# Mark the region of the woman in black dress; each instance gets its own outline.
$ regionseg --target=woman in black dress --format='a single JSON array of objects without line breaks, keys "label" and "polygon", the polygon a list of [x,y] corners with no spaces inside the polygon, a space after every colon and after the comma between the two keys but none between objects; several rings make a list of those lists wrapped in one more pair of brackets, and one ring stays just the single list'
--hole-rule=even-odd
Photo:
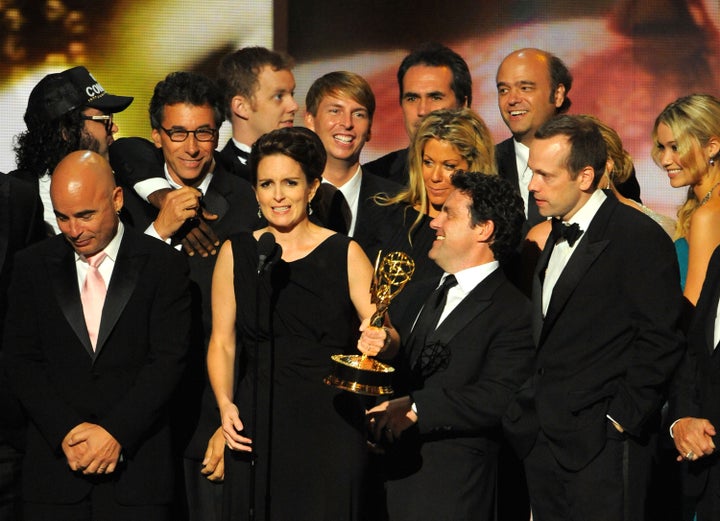
[{"label": "woman in black dress", "polygon": [[[226,441],[224,520],[246,519],[250,509],[257,519],[331,521],[362,519],[362,488],[366,457],[364,404],[360,397],[325,385],[323,379],[331,369],[331,354],[360,352],[373,356],[392,357],[400,341],[388,322],[385,328],[366,327],[375,308],[370,299],[372,266],[360,247],[348,238],[312,223],[308,217],[325,163],[325,150],[315,134],[304,128],[284,128],[264,135],[253,147],[250,159],[258,203],[269,226],[252,234],[237,235],[221,247],[213,279],[213,327],[208,356],[210,378],[219,408]],[[282,249],[282,256],[267,273],[258,275],[258,238],[269,231]]]}]

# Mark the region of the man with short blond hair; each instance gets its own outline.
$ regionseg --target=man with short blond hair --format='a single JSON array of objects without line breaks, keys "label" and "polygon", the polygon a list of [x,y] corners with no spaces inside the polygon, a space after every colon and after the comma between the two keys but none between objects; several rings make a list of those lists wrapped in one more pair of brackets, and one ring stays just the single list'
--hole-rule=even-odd
[{"label": "man with short blond hair", "polygon": [[370,140],[372,121],[375,109],[375,97],[367,81],[357,74],[344,71],[335,71],[316,79],[308,91],[306,98],[307,111],[305,117],[306,126],[319,135],[327,153],[327,161],[320,190],[320,204],[318,217],[326,226],[348,235],[357,241],[372,260],[384,246],[394,228],[389,219],[395,214],[388,206],[379,206],[372,196],[378,193],[394,194],[400,189],[399,185],[366,172],[360,165],[359,158],[365,143]]}]

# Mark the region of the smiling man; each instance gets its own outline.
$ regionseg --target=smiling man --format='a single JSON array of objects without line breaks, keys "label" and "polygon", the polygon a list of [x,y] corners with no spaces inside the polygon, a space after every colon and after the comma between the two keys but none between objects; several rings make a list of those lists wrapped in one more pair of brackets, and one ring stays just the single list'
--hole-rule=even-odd
[{"label": "smiling man", "polygon": [[[252,188],[248,182],[223,168],[215,151],[219,127],[222,123],[222,96],[213,81],[199,73],[174,72],[156,85],[149,109],[154,145],[143,139],[126,138],[147,162],[164,164],[164,181],[174,188],[166,196],[159,210],[139,197],[130,187],[126,187],[127,224],[174,245],[186,228],[192,226],[201,208],[217,216],[208,224],[220,241],[233,234],[253,229],[257,219],[257,205]],[[216,255],[193,255],[188,257],[191,278],[197,299],[195,304],[201,312],[194,316],[191,352],[193,360],[182,386],[182,395],[177,401],[182,404],[182,443],[185,450],[185,481],[191,520],[214,521],[219,511],[223,470],[223,437],[215,435],[219,427],[213,399],[205,381],[204,354],[211,328],[210,294],[211,281]]]},{"label": "smiling man", "polygon": [[398,397],[369,410],[369,424],[378,439],[386,438],[391,444],[388,448],[386,466],[389,478],[386,484],[389,518],[399,521],[412,521],[420,519],[492,519],[495,503],[501,417],[513,394],[529,374],[533,352],[530,324],[530,303],[506,278],[498,262],[517,246],[524,218],[521,199],[508,182],[498,177],[475,173],[458,172],[452,178],[453,190],[446,200],[440,213],[430,224],[437,237],[428,255],[445,271],[441,278],[422,281],[405,289],[410,307],[399,316],[390,313],[403,334],[402,360],[398,368],[406,378],[394,381]]},{"label": "smiling man", "polygon": [[[287,55],[261,47],[246,47],[230,53],[223,58],[218,68],[218,84],[223,99],[221,113],[231,123],[232,135],[225,146],[215,157],[216,162],[226,171],[250,182],[251,176],[248,161],[251,146],[260,136],[277,128],[292,126],[298,106],[294,98],[295,80],[292,71],[294,60]],[[134,140],[119,139],[110,150],[110,159],[117,176],[123,183],[157,208],[161,207],[172,187],[163,176],[162,163],[143,153],[143,146]],[[184,237],[182,243],[187,252],[204,256],[216,254],[221,241],[208,223],[214,216],[204,211],[194,222],[194,226],[183,228]],[[222,119],[214,127],[219,128]]]},{"label": "smiling man", "polygon": [[[558,57],[548,52],[533,48],[525,48],[513,52],[503,59],[497,71],[496,79],[499,109],[503,120],[512,134],[512,137],[496,145],[496,157],[499,175],[509,180],[519,191],[525,203],[525,211],[527,219],[527,229],[544,220],[528,190],[528,186],[532,173],[528,165],[528,151],[538,128],[556,115],[566,113],[572,104],[568,95],[572,87],[573,77],[565,63]],[[640,187],[634,172],[629,179],[616,187],[621,194],[633,200],[640,201]]]},{"label": "smiling man", "polygon": [[516,51],[507,56],[499,66],[496,78],[498,98],[498,106],[503,120],[514,136],[496,145],[496,156],[500,175],[517,187],[525,203],[525,212],[529,228],[545,219],[539,213],[533,199],[529,197],[528,185],[532,173],[528,166],[528,151],[536,130],[544,123],[557,114],[566,112],[571,104],[568,94],[572,86],[573,78],[565,64],[557,57],[542,50],[529,48]]},{"label": "smiling man", "polygon": [[370,140],[372,121],[375,109],[375,97],[367,81],[359,75],[350,72],[339,71],[329,73],[317,79],[311,86],[306,97],[305,125],[319,136],[327,152],[327,161],[320,190],[319,219],[328,227],[350,236],[360,244],[372,260],[385,242],[385,231],[391,231],[390,217],[396,213],[388,207],[378,205],[371,197],[381,192],[393,195],[401,188],[397,184],[365,172],[359,162],[361,152],[366,142]]}]

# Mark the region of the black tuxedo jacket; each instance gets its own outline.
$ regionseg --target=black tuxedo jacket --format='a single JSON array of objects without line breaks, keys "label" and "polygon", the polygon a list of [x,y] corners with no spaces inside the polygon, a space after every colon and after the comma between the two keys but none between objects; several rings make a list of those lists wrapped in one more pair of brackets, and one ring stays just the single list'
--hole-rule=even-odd
[{"label": "black tuxedo jacket", "polygon": [[[517,168],[513,139],[509,138],[495,146],[495,155],[499,175],[507,180],[516,188],[518,193],[520,193],[519,182],[519,175]],[[524,233],[537,224],[545,220],[540,214],[534,198],[531,192],[528,201],[528,215],[524,229]]]},{"label": "black tuxedo jacket", "polygon": [[554,288],[545,319],[541,310],[542,281],[554,243],[549,240],[538,262],[533,281],[533,335],[537,347],[533,375],[523,386],[508,410],[505,427],[519,455],[523,458],[533,446],[539,430],[543,431],[558,462],[569,470],[580,470],[603,448],[608,434],[615,430],[605,416],[610,414],[631,436],[640,438],[658,428],[659,412],[666,395],[668,382],[682,354],[682,336],[677,326],[682,306],[678,264],[671,240],[654,221],[640,212],[618,202],[609,194],[577,245]]},{"label": "black tuxedo jacket", "polygon": [[[1,340],[5,317],[8,307],[8,289],[16,252],[45,237],[45,229],[42,215],[42,206],[36,189],[30,184],[0,173],[0,338]],[[0,368],[0,415],[3,419],[0,423],[0,445],[4,442],[10,442],[17,448],[22,447],[24,418],[21,408],[10,392],[4,371]],[[2,352],[2,344],[0,340],[0,352]]]},{"label": "black tuxedo jacket", "polygon": [[31,184],[19,181],[15,178],[0,173],[0,339],[2,332],[2,323],[8,303],[7,298],[7,291],[13,266],[14,256],[16,252],[46,237],[42,215],[42,206],[37,192]]},{"label": "black tuxedo jacket", "polygon": [[[180,392],[176,394],[179,424],[175,427],[179,445],[185,448],[185,456],[202,461],[210,437],[219,426],[217,407],[209,384],[205,367],[206,349],[212,325],[211,306],[212,275],[217,256],[188,256],[193,298],[193,331],[188,368]],[[216,215],[218,219],[208,222],[222,243],[233,234],[252,231],[260,224],[257,215],[257,201],[250,185],[247,181],[231,174],[224,169],[221,162],[217,161],[213,177],[203,197],[203,204],[208,211]],[[142,233],[157,217],[159,210],[143,200],[128,186],[124,186],[125,206],[124,222]],[[163,161],[161,151],[146,140],[137,138],[126,138],[124,151],[132,153],[123,159],[123,164],[133,166],[138,158],[156,156],[156,160]],[[118,176],[121,182],[125,179]]]},{"label": "black tuxedo jacket", "polygon": [[[24,201],[28,203],[27,208],[33,208],[32,212],[38,212],[37,216],[31,214],[31,219],[41,219],[43,234],[41,238],[51,237],[55,235],[54,229],[50,223],[45,223],[43,211],[44,207],[42,202],[39,197],[39,178],[37,173],[24,170],[15,170],[8,173],[7,176],[21,181],[26,185],[30,186],[34,195],[37,199],[37,207],[34,208],[35,203],[28,201],[27,196],[17,195]],[[26,189],[9,188],[17,192],[21,190],[25,193]],[[24,218],[27,219],[28,215],[21,216],[18,222],[22,222]],[[25,208],[24,203],[20,208]]]},{"label": "black tuxedo jacket", "polygon": [[250,183],[252,183],[251,172],[249,163],[243,164],[238,157],[240,155],[244,156],[249,155],[237,148],[231,139],[229,139],[226,145],[216,156],[216,162],[221,163],[224,169],[238,177],[244,179]]},{"label": "black tuxedo jacket", "polygon": [[[494,499],[498,444],[501,418],[516,390],[529,375],[533,353],[529,302],[505,277],[501,269],[497,269],[478,285],[448,316],[428,338],[427,342],[443,345],[444,361],[433,374],[411,378],[412,383],[398,382],[398,395],[410,393],[417,406],[419,420],[416,426],[406,431],[397,446],[391,449],[388,464],[390,479],[387,486],[390,517],[394,520],[441,519],[489,519]],[[391,315],[404,339],[411,338],[410,330],[423,304],[438,282],[436,277],[408,288],[413,304],[400,316]],[[407,373],[408,367],[419,354],[415,352],[404,352],[395,364],[402,373]]]},{"label": "black tuxedo jacket", "polygon": [[373,263],[378,251],[385,248],[399,223],[396,221],[397,213],[390,207],[378,205],[372,197],[379,193],[385,193],[392,196],[398,193],[402,187],[398,184],[363,171],[359,195],[356,224],[352,238],[361,246]]},{"label": "black tuxedo jacket", "polygon": [[409,181],[408,155],[409,147],[391,152],[373,161],[364,164],[363,169],[379,177],[388,179],[404,187],[408,185]]},{"label": "black tuxedo jacket", "polygon": [[[687,350],[674,379],[669,404],[668,418],[670,422],[683,417],[707,418],[717,429],[720,425],[720,352],[714,344],[714,326],[720,292],[720,248],[717,248],[711,257],[700,297],[697,304],[687,336]],[[687,494],[696,497],[704,492],[709,470],[720,463],[716,454],[685,464],[683,485]],[[707,496],[717,494],[717,490],[707,490]],[[717,446],[720,441],[716,435],[713,440]]]},{"label": "black tuxedo jacket", "polygon": [[190,321],[190,300],[187,264],[182,256],[158,241],[126,228],[109,285],[102,316],[96,352],[92,349],[83,316],[73,250],[62,235],[48,239],[18,253],[9,293],[13,305],[8,310],[5,343],[11,385],[28,414],[27,445],[22,472],[22,494],[26,501],[45,503],[74,503],[85,497],[98,478],[71,472],[61,448],[61,441],[71,429],[83,422],[99,423],[121,443],[124,460],[112,476],[116,501],[132,505],[167,503],[171,501],[173,486],[170,439],[167,406],[184,369]]}]

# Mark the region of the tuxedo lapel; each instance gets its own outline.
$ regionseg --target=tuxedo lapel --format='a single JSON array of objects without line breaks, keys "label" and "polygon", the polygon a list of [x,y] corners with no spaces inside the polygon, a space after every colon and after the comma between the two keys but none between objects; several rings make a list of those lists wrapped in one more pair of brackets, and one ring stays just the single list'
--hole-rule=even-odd
[{"label": "tuxedo lapel", "polygon": [[[707,272],[705,286],[710,282],[714,288],[713,297],[705,303],[698,302],[698,307],[695,313],[698,317],[703,317],[705,325],[704,332],[704,338],[705,346],[709,354],[713,355],[715,351],[714,335],[715,325],[715,318],[718,306],[718,302],[720,298],[720,285],[718,280],[720,273],[716,271],[713,273]],[[702,303],[704,308],[699,308]]]},{"label": "tuxedo lapel", "polygon": [[445,345],[449,344],[453,338],[490,305],[492,295],[500,283],[500,270],[496,270],[473,289],[443,321],[439,325],[436,330],[428,335],[428,342],[438,342]]},{"label": "tuxedo lapel", "polygon": [[607,226],[610,216],[618,203],[613,197],[608,197],[594,216],[588,229],[580,239],[554,287],[544,320],[539,342],[540,344],[566,305],[568,300],[589,269],[598,257],[605,249],[610,242],[606,235]]},{"label": "tuxedo lapel", "polygon": [[128,254],[124,252],[135,251],[132,237],[126,232],[123,237],[104,304],[96,348],[93,354],[95,359],[98,356],[129,300],[137,284],[142,268],[146,261],[146,256],[142,254]]},{"label": "tuxedo lapel", "polygon": [[514,148],[513,140],[510,138],[496,145],[497,162],[500,175],[509,181],[515,187],[519,187],[519,178],[517,170],[516,158]]},{"label": "tuxedo lapel", "polygon": [[[434,331],[429,333],[424,343],[415,341],[414,336],[409,341],[409,345],[414,346],[409,358],[411,368],[415,368],[425,346],[436,346],[431,350],[435,353],[429,359],[446,357],[448,361],[452,354],[447,348],[455,336],[459,333],[491,304],[491,298],[502,280],[501,270],[499,268],[476,286],[439,325]],[[430,374],[447,365],[442,363],[432,363],[428,365],[434,368]],[[424,359],[428,353],[422,353]]]},{"label": "tuxedo lapel", "polygon": [[353,238],[363,245],[365,236],[372,237],[377,236],[379,230],[372,225],[376,222],[376,217],[379,207],[372,201],[371,197],[375,195],[369,179],[365,173],[361,173],[362,177],[358,197],[358,203],[356,221]]},{"label": "tuxedo lapel", "polygon": [[218,221],[222,219],[229,210],[228,193],[231,189],[225,181],[226,176],[230,174],[222,168],[218,161],[216,164],[216,170],[206,192],[203,196],[203,201],[207,210],[216,215]]},{"label": "tuxedo lapel", "polygon": [[586,273],[589,268],[609,243],[609,240],[603,240],[592,244],[581,240],[578,246],[578,250],[574,252],[564,269],[553,290],[544,321],[542,338],[547,331],[553,324],[564,307],[572,293]]},{"label": "tuxedo lapel", "polygon": [[249,159],[249,154],[239,149],[234,143],[232,139],[229,139],[225,147],[220,152],[216,154],[216,158],[229,173],[245,179],[249,182],[251,181],[251,177],[249,164],[244,164],[240,161],[239,156],[245,157],[246,163]]},{"label": "tuxedo lapel", "polygon": [[532,327],[533,339],[535,346],[539,345],[540,338],[543,327],[544,319],[542,312],[542,289],[549,260],[555,244],[550,235],[546,240],[546,244],[538,260],[533,277],[532,288]]},{"label": "tuxedo lapel", "polygon": [[75,265],[75,257],[72,249],[68,246],[56,256],[47,256],[47,267],[50,279],[52,281],[54,293],[58,301],[59,306],[67,321],[91,358],[95,356],[85,322],[77,279],[77,269]]}]

